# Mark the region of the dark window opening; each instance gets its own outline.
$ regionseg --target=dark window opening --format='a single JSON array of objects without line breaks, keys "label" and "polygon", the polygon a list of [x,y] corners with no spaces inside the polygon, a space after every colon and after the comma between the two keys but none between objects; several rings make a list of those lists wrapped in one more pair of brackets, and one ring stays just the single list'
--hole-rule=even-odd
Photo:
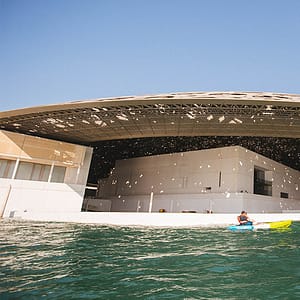
[{"label": "dark window opening", "polygon": [[267,177],[271,179],[272,173],[273,172],[258,168],[255,167],[254,170],[254,194],[264,195],[268,196],[272,196],[272,182],[271,180],[267,180]]},{"label": "dark window opening", "polygon": [[280,193],[280,198],[288,198],[289,197],[288,194],[289,193],[283,192]]}]

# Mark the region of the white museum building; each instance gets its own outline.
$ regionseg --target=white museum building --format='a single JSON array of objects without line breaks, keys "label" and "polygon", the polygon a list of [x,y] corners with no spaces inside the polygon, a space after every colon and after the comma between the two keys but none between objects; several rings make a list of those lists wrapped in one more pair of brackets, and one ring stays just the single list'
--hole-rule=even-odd
[{"label": "white museum building", "polygon": [[[279,213],[296,212],[300,210],[300,172],[239,146],[235,146],[127,159],[116,161],[115,167],[108,178],[99,181],[96,198],[84,198],[92,155],[92,148],[79,145],[0,130],[0,212],[2,218],[18,218],[47,221],[87,222],[107,224],[138,224],[165,225],[181,223],[187,225],[207,224],[213,221],[180,215],[171,213],[191,212],[220,214],[235,214],[243,210],[255,213]],[[154,216],[160,212],[167,212],[159,215],[174,215],[174,219],[170,220]],[[228,216],[230,222],[235,218]],[[222,215],[222,221],[226,220]]]},{"label": "white museum building", "polygon": [[108,178],[100,181],[97,198],[87,200],[89,210],[99,211],[128,212],[192,212],[235,213],[244,210],[257,213],[280,213],[300,209],[300,172],[265,157],[240,146],[227,147],[135,158],[117,161],[115,167]]},{"label": "white museum building", "polygon": [[68,214],[76,212],[80,212],[85,191],[92,153],[92,148],[79,145],[32,136],[0,130],[0,209],[1,217],[9,217],[20,216],[27,213],[43,214],[48,213],[61,213]]}]

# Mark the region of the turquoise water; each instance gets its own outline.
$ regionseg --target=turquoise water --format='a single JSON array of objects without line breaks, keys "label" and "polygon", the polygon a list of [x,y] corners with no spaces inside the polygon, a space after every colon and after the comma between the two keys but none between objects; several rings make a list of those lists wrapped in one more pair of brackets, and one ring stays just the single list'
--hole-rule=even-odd
[{"label": "turquoise water", "polygon": [[181,229],[168,229],[109,227],[90,225],[80,225],[56,223],[35,223],[2,221],[0,236],[0,299],[300,299],[300,223],[294,223],[291,229],[280,231],[232,232],[219,228],[205,229],[201,228]]}]

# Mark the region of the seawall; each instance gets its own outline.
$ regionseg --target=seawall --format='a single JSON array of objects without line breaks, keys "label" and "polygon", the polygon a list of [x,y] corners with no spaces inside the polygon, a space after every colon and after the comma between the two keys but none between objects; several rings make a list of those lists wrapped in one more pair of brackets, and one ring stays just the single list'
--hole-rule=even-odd
[{"label": "seawall", "polygon": [[[61,213],[53,212],[43,213],[25,212],[21,214],[17,213],[6,219],[14,219],[30,221],[55,222],[67,222],[89,224],[128,226],[140,226],[163,227],[222,227],[231,224],[237,224],[237,214],[214,214],[192,213],[148,213],[126,212],[93,212]],[[300,221],[300,213],[298,212],[280,213],[276,213],[272,214],[268,213],[257,213],[249,214],[249,217],[258,222],[266,222],[286,220]]]}]

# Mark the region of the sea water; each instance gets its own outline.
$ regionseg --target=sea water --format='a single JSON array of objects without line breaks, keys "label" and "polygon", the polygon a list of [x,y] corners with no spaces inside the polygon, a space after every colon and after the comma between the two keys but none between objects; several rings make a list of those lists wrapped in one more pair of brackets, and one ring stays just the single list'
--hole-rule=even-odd
[{"label": "sea water", "polygon": [[8,221],[1,221],[0,244],[0,299],[300,299],[300,224],[295,222],[289,230],[267,230],[243,232],[232,232],[222,228],[188,228],[182,229],[160,228],[113,227],[94,225],[83,225],[63,223],[39,223]]}]

